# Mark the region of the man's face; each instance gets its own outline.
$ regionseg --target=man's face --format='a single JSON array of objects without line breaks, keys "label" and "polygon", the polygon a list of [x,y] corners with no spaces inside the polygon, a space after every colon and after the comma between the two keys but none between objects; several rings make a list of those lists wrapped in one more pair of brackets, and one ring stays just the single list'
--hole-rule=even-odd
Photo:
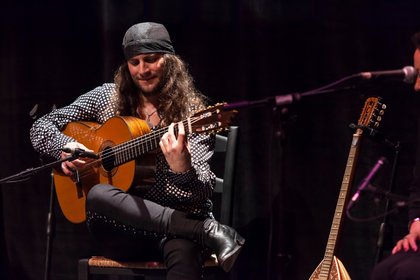
[{"label": "man's face", "polygon": [[414,88],[416,91],[420,91],[420,49],[418,48],[416,48],[413,58],[415,70],[416,68],[418,72],[419,70],[419,75],[418,75],[415,83]]},{"label": "man's face", "polygon": [[127,64],[130,74],[135,84],[146,94],[152,94],[156,91],[162,80],[163,70],[164,61],[163,54],[155,53],[148,54],[140,54],[129,59]]}]

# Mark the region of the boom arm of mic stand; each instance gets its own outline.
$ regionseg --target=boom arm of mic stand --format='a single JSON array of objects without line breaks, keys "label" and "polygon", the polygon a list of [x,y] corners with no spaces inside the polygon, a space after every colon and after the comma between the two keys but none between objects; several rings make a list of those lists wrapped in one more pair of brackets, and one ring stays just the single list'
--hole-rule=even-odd
[{"label": "boom arm of mic stand", "polygon": [[339,80],[319,88],[301,93],[292,93],[270,97],[254,101],[249,101],[245,100],[232,103],[229,103],[224,106],[225,109],[233,109],[246,108],[258,106],[263,105],[267,103],[274,103],[275,106],[281,106],[288,105],[300,100],[304,96],[316,95],[324,93],[353,89],[355,87],[350,86],[337,89],[332,87],[340,85],[349,80],[362,77],[359,74],[352,74],[354,75],[347,76]]},{"label": "boom arm of mic stand", "polygon": [[247,100],[230,103],[226,104],[223,108],[227,110],[245,108],[256,107],[267,103],[265,99],[261,100],[253,101],[247,101]]},{"label": "boom arm of mic stand", "polygon": [[2,179],[0,179],[0,184],[5,183],[13,183],[18,181],[19,180],[24,180],[46,169],[48,169],[56,166],[66,161],[72,161],[78,158],[76,157],[78,156],[72,155],[67,158],[62,159],[34,168],[29,168],[21,172]]},{"label": "boom arm of mic stand", "polygon": [[289,94],[274,96],[263,99],[252,101],[247,101],[247,100],[230,103],[226,104],[223,108],[228,110],[233,109],[248,108],[260,106],[267,104],[272,104],[276,106],[281,106],[288,105],[300,100],[300,94],[298,93],[291,93]]},{"label": "boom arm of mic stand", "polygon": [[335,92],[338,91],[350,90],[354,87],[347,87],[339,89],[322,89],[314,90],[302,93],[292,93],[281,95],[274,96],[263,99],[251,101],[245,100],[226,104],[223,109],[229,110],[233,109],[248,108],[260,106],[267,104],[272,104],[276,106],[276,107],[288,105],[295,103],[301,100],[302,97],[318,94]]}]

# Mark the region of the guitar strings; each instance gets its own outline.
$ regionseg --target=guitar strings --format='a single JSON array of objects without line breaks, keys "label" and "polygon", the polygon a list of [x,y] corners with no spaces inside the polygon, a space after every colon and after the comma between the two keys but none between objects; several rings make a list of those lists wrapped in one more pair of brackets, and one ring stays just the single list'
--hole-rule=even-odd
[{"label": "guitar strings", "polygon": [[[158,138],[160,139],[166,131],[167,131],[168,127],[164,127],[157,130],[152,133],[148,133],[148,134],[131,139],[114,147],[110,147],[113,149],[111,151],[103,150],[100,159],[90,161],[86,164],[79,171],[78,169],[79,174],[79,178],[82,178],[91,174],[91,167],[99,166],[103,162],[109,159],[115,158],[115,154],[120,154],[133,148],[133,147],[137,147]],[[189,117],[191,127],[195,127],[192,125],[201,119],[198,117]],[[188,128],[187,123],[188,125],[188,119],[181,122]],[[141,153],[138,155],[137,156],[141,155]],[[188,131],[189,133],[192,131]]]},{"label": "guitar strings", "polygon": [[[151,133],[132,139],[113,147],[111,151],[103,150],[101,155],[102,155],[100,159],[94,160],[90,162],[91,163],[85,165],[85,167],[89,167],[96,164],[113,157],[115,157],[115,154],[121,153],[132,148],[143,144],[149,141],[149,142],[155,138],[163,136],[163,134],[167,131],[167,127],[163,128],[161,128]],[[140,143],[135,143],[138,142]]]},{"label": "guitar strings", "polygon": [[[147,134],[136,138],[131,139],[126,142],[122,143],[117,146],[115,146],[111,152],[104,151],[103,154],[102,159],[106,159],[113,156],[118,153],[122,153],[133,148],[134,147],[138,147],[152,141],[153,140],[157,140],[161,138],[163,134],[167,132],[167,127],[164,127],[157,130],[152,133]],[[194,117],[194,116],[182,121],[187,130],[189,129],[188,122],[189,119],[190,121],[191,128],[196,127],[193,125],[201,119],[201,117]],[[187,131],[188,134],[193,131]],[[177,127],[174,128],[177,129]]]},{"label": "guitar strings", "polygon": [[[124,152],[134,147],[138,147],[159,137],[159,140],[167,130],[167,127],[164,127],[157,130],[152,133],[149,133],[145,135],[129,140],[114,147],[113,147],[111,152],[103,151],[102,155],[101,160],[106,159],[115,155],[115,154]],[[193,128],[195,123],[203,118],[199,116],[193,116],[181,121],[187,129],[189,129],[188,120],[190,121],[191,128],[192,126]],[[215,110],[217,106],[213,106],[213,110],[217,112],[219,110]],[[202,115],[206,113],[206,111],[202,111],[201,114]],[[220,104],[219,107],[223,105],[224,104]],[[190,132],[192,131],[187,131]]]}]

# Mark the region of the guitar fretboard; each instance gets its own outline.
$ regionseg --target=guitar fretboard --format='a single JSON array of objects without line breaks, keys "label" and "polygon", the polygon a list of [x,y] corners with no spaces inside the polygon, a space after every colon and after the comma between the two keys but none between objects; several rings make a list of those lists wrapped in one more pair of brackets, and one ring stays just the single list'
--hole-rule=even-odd
[{"label": "guitar fretboard", "polygon": [[342,182],[336,207],[333,218],[333,220],[324,256],[323,262],[322,262],[319,274],[319,279],[323,279],[328,280],[333,262],[334,255],[337,243],[338,236],[343,219],[343,215],[347,198],[349,193],[349,188],[353,180],[355,168],[359,150],[359,143],[362,132],[361,130],[357,130],[353,137]]},{"label": "guitar fretboard", "polygon": [[[113,147],[107,150],[104,150],[101,157],[104,162],[112,160],[112,166],[118,166],[123,164],[151,151],[158,149],[160,140],[164,134],[169,130],[166,126],[165,128],[161,128],[148,134],[138,137],[126,142]],[[190,133],[191,128],[190,124],[190,120],[189,118],[183,121],[186,136]],[[178,126],[174,125],[174,130],[176,136],[178,133]]]}]

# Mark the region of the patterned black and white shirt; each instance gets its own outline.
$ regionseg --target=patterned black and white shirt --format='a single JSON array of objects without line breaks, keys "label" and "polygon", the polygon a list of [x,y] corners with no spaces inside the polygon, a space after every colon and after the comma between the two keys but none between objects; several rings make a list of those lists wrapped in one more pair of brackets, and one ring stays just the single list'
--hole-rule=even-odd
[{"label": "patterned black and white shirt", "polygon": [[[211,216],[212,205],[210,200],[215,184],[215,175],[210,169],[209,162],[213,154],[215,140],[214,136],[191,133],[188,137],[193,168],[184,173],[175,173],[171,171],[162,153],[158,153],[156,160],[155,184],[144,193],[143,197],[164,206],[205,217]],[[110,118],[115,116],[117,111],[116,106],[117,96],[114,83],[106,83],[79,97],[71,104],[65,107],[54,110],[50,113],[38,119],[33,125],[30,131],[30,138],[33,146],[39,153],[46,153],[58,159],[61,153],[60,149],[66,144],[76,140],[60,132],[71,121],[92,121],[102,124]]]}]

